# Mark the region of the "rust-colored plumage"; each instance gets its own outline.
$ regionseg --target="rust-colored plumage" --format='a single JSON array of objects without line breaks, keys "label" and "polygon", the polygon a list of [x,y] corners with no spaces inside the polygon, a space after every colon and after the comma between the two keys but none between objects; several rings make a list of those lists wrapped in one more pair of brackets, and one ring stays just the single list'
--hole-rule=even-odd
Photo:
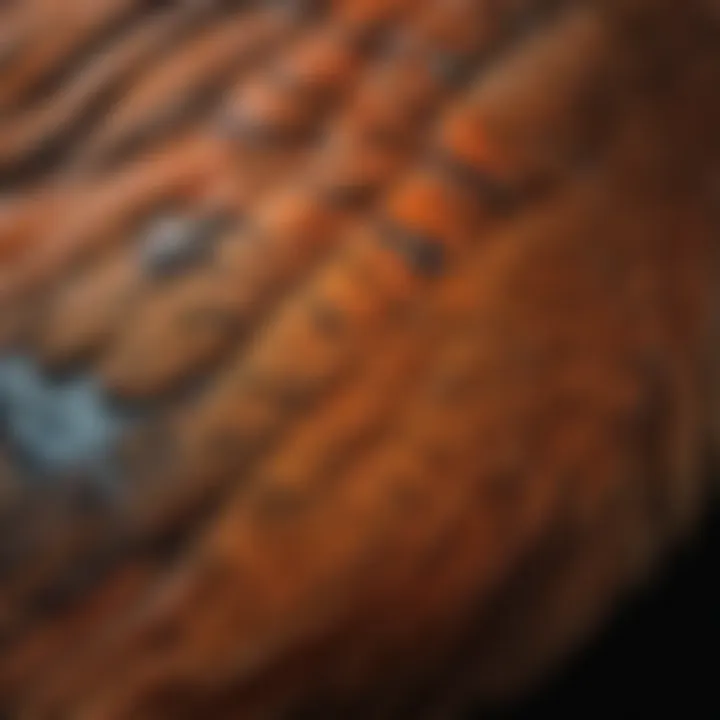
[{"label": "rust-colored plumage", "polygon": [[28,0],[0,5],[0,708],[16,718],[65,719],[450,716],[468,703],[496,701],[529,688],[557,666],[699,523],[712,495],[707,471],[717,446],[717,237],[720,20],[711,2],[562,2],[546,0],[363,0],[147,3],[136,0]]}]

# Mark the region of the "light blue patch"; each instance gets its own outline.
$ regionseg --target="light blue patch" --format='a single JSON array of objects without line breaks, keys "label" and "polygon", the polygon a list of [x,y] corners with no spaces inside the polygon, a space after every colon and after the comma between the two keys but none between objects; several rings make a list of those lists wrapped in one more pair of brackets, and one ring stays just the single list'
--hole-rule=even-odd
[{"label": "light blue patch", "polygon": [[212,213],[206,216],[188,217],[174,215],[158,218],[150,224],[140,245],[142,267],[152,275],[161,277],[177,275],[208,259],[212,254],[215,245],[219,240],[223,231],[229,227],[232,219],[223,213]]},{"label": "light blue patch", "polygon": [[111,406],[95,378],[88,375],[79,375],[71,378],[49,379],[32,360],[21,356],[0,357],[0,438],[8,445],[11,452],[33,476],[46,477],[79,473],[95,475],[101,482],[109,481],[115,471],[115,451],[119,439],[130,419]]}]

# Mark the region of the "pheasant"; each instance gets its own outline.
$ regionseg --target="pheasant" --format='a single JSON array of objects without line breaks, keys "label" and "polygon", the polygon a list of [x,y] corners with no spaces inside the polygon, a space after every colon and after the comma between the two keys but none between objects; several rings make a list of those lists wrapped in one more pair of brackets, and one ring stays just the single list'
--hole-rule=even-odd
[{"label": "pheasant", "polygon": [[718,199],[720,195],[720,14],[711,0],[584,2],[553,0],[175,0],[9,0],[0,6],[0,707],[7,717],[40,720],[136,720],[144,718],[459,717],[468,706],[499,704],[537,687],[609,620],[635,589],[649,583],[701,525],[715,495],[711,472],[718,447]]}]

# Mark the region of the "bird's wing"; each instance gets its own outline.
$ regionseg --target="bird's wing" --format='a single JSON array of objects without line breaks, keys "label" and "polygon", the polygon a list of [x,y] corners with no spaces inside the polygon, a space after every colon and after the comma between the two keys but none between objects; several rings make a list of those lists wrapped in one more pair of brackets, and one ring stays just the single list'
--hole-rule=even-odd
[{"label": "bird's wing", "polygon": [[275,717],[291,708],[325,716],[420,714],[451,698],[497,697],[537,678],[607,614],[618,594],[644,576],[666,546],[695,521],[706,493],[701,471],[707,449],[712,244],[691,195],[665,183],[672,164],[660,157],[646,116],[628,111],[635,94],[605,20],[595,9],[538,2],[355,0],[249,3],[186,2],[154,8],[124,0],[82,3],[53,24],[49,0],[0,9],[8,21],[0,37],[0,347],[0,705],[32,718]]}]

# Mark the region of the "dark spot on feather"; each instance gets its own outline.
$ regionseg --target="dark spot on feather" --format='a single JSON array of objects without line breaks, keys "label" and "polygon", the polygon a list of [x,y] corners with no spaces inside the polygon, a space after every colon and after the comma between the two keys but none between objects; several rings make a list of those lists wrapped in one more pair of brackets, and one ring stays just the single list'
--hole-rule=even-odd
[{"label": "dark spot on feather", "polygon": [[381,236],[385,245],[391,248],[401,255],[412,269],[418,274],[432,278],[437,277],[443,273],[446,261],[444,248],[441,242],[433,238],[428,237],[397,225],[389,221],[385,221],[381,226]]},{"label": "dark spot on feather", "polygon": [[432,76],[444,85],[448,87],[455,88],[461,85],[465,82],[473,68],[473,63],[471,58],[449,51],[438,51],[429,56],[427,61]]},{"label": "dark spot on feather", "polygon": [[431,163],[451,180],[470,190],[491,210],[499,214],[508,214],[516,209],[519,200],[518,193],[505,182],[494,176],[490,170],[482,167],[476,167],[445,152],[434,154]]},{"label": "dark spot on feather", "polygon": [[369,202],[376,188],[374,183],[369,181],[353,179],[345,182],[339,182],[335,181],[322,189],[322,197],[331,207],[341,209],[357,209]]}]

